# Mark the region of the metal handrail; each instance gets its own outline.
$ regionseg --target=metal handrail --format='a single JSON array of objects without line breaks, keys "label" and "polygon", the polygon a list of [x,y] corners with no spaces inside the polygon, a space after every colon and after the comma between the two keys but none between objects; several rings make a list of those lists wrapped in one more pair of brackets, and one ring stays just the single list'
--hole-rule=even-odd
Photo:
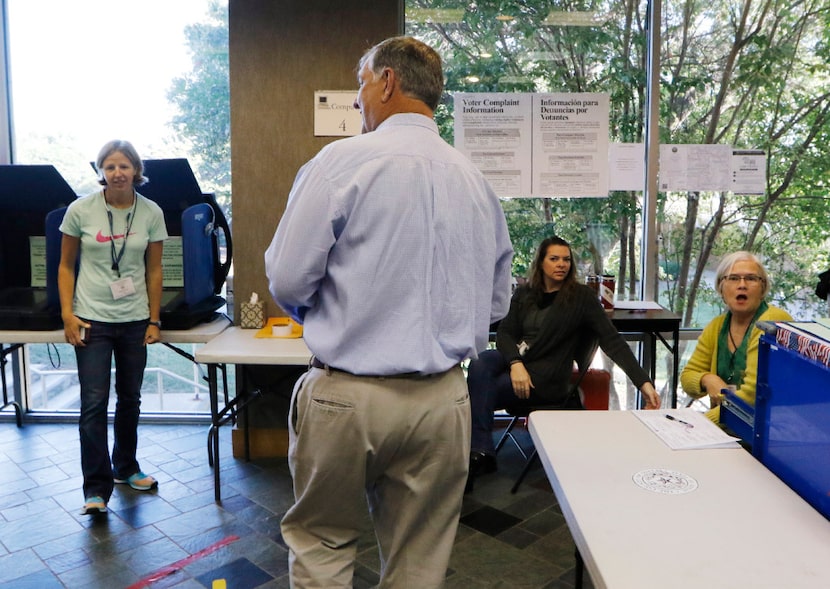
[{"label": "metal handrail", "polygon": [[[156,377],[156,395],[158,395],[160,411],[164,408],[164,393],[163,378],[168,377],[176,381],[188,384],[193,387],[194,394],[198,397],[199,393],[207,393],[209,390],[207,385],[203,384],[196,380],[192,380],[161,367],[149,367],[145,369],[145,374],[149,374],[154,373]],[[40,386],[41,396],[44,401],[38,410],[47,409],[49,401],[49,387],[47,381],[49,377],[64,376],[73,376],[77,374],[77,370],[73,369],[64,369],[42,370],[32,365],[31,370],[32,376],[36,376],[40,378]],[[111,372],[113,376],[115,371],[112,368]]]}]

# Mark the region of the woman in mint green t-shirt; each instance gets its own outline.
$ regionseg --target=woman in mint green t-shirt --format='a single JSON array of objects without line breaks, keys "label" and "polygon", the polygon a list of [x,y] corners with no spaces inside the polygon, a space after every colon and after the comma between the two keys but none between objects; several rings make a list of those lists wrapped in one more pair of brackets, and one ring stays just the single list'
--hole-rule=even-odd
[{"label": "woman in mint green t-shirt", "polygon": [[[62,315],[66,341],[75,346],[81,401],[79,426],[85,503],[83,514],[105,513],[115,483],[124,483],[139,491],[157,488],[157,480],[141,471],[136,455],[141,386],[147,358],[146,345],[160,340],[160,306],[162,287],[162,250],[167,234],[162,211],[158,205],[137,193],[135,187],[146,182],[140,157],[129,142],[117,140],[106,143],[95,160],[103,190],[78,199],[69,205],[60,228],[63,234],[58,279]],[[114,443],[111,457],[109,451],[107,414],[113,358],[115,365],[115,390],[117,397],[114,421]],[[77,278],[75,270],[79,259]]]}]

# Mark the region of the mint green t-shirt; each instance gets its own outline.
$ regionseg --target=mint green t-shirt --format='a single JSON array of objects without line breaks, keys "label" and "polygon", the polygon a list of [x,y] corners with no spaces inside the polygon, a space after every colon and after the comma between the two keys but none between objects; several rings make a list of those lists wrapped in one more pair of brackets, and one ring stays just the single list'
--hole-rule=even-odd
[{"label": "mint green t-shirt", "polygon": [[[73,310],[76,315],[87,320],[116,323],[149,319],[149,305],[146,282],[145,253],[149,243],[165,240],[168,236],[161,208],[154,202],[136,193],[135,208],[119,209],[109,207],[113,218],[111,231],[103,190],[80,198],[70,204],[60,227],[61,232],[70,236],[80,238],[80,265],[75,287]],[[130,277],[135,287],[135,293],[115,300],[110,285],[119,278],[119,271],[121,278]],[[126,238],[126,246],[118,265],[118,271],[113,269],[112,243],[115,245],[115,255],[119,254]],[[130,234],[125,236],[128,225]]]}]

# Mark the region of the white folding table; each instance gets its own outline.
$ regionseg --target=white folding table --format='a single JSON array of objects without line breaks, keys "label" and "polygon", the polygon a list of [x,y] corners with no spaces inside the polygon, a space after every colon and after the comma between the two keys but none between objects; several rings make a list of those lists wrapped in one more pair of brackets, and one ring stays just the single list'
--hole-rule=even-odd
[{"label": "white folding table", "polygon": [[802,588],[830,587],[830,522],[746,451],[740,448],[722,449],[671,450],[630,411],[536,411],[529,418],[530,433],[595,588],[733,588],[739,587]]},{"label": "white folding table", "polygon": [[[235,416],[235,411],[245,406],[249,400],[244,390],[220,411],[218,405],[218,370],[229,364],[246,365],[308,366],[311,357],[311,353],[302,338],[255,338],[257,330],[231,327],[196,351],[195,356],[196,362],[207,364],[211,413],[211,428],[208,440],[209,459],[214,471],[214,488],[216,501],[221,502],[218,431],[219,427]],[[250,454],[246,429],[245,447],[246,457]]]},{"label": "white folding table", "polygon": [[[23,330],[0,330],[0,371],[3,400],[3,404],[0,409],[10,406],[14,406],[18,428],[22,425],[22,410],[19,403],[13,400],[9,401],[5,371],[5,366],[8,356],[27,344],[62,344],[66,341],[63,329],[43,331]],[[231,325],[228,316],[218,314],[212,321],[199,324],[189,329],[183,330],[161,330],[161,343],[177,353],[195,362],[194,357],[176,346],[175,344],[203,344],[208,342]]]}]

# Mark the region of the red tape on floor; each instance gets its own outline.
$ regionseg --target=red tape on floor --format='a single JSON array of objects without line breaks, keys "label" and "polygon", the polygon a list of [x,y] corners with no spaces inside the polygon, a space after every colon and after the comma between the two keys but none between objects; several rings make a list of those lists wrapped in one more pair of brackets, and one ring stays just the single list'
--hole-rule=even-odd
[{"label": "red tape on floor", "polygon": [[126,589],[143,589],[148,587],[153,583],[165,577],[173,574],[189,564],[213,552],[238,540],[239,536],[229,536],[185,558],[163,568],[159,570],[130,586]]}]

